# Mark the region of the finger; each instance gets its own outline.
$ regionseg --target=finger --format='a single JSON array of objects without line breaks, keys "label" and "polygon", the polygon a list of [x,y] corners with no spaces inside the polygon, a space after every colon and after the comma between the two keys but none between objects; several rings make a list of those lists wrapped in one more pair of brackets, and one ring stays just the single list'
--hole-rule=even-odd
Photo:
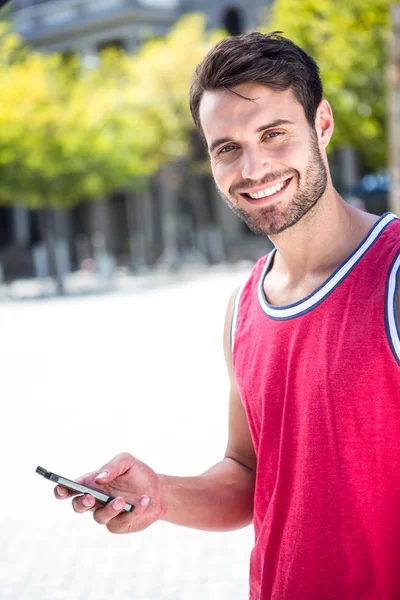
[{"label": "finger", "polygon": [[136,514],[140,514],[140,513],[145,511],[150,502],[150,498],[144,494],[134,506],[135,515]]},{"label": "finger", "polygon": [[[81,492],[72,491],[66,488],[61,485],[57,485],[54,489],[54,494],[57,499],[62,499],[71,498],[75,496]],[[91,477],[92,481],[94,480],[95,473],[89,473],[75,479],[76,482],[85,485]]]},{"label": "finger", "polygon": [[143,522],[142,518],[150,502],[149,496],[143,496],[135,505],[131,512],[124,512],[118,515],[113,519],[112,519],[106,524],[108,531],[114,534],[120,534],[136,531],[140,531],[149,525]]},{"label": "finger", "polygon": [[59,485],[54,488],[54,494],[57,499],[63,499],[70,498],[76,495],[77,495],[78,492],[76,492],[69,490],[62,486]]},{"label": "finger", "polygon": [[87,512],[91,510],[95,507],[96,501],[94,497],[88,494],[78,496],[73,499],[72,504],[74,511],[78,513],[82,513]]},{"label": "finger", "polygon": [[110,482],[127,471],[129,469],[132,467],[135,461],[134,457],[128,453],[121,453],[115,457],[101,468],[98,474],[95,479],[95,481],[104,485],[105,484]]},{"label": "finger", "polygon": [[[71,498],[79,494],[80,492],[69,490],[61,485],[57,485],[54,489],[54,494],[57,499],[62,499]],[[97,472],[97,471],[93,472],[90,472],[83,475],[74,479],[75,482],[85,485],[93,485]]]},{"label": "finger", "polygon": [[67,489],[61,486],[56,486],[53,491],[54,491],[54,494],[57,499],[64,499],[68,497],[69,493]]},{"label": "finger", "polygon": [[118,496],[114,499],[108,503],[104,506],[95,510],[93,515],[94,519],[97,523],[102,525],[106,525],[113,519],[122,512],[123,512],[126,504],[125,500],[122,497]]}]

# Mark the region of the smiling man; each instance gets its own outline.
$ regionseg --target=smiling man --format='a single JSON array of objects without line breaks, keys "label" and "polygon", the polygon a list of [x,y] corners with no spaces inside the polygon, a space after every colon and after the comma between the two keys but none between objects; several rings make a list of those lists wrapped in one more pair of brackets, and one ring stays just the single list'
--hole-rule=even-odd
[{"label": "smiling man", "polygon": [[[254,523],[255,540],[250,569],[250,600],[394,600],[400,598],[400,542],[400,329],[399,325],[400,221],[390,213],[379,218],[350,207],[333,188],[326,153],[333,130],[332,110],[323,96],[317,65],[303,50],[279,35],[255,33],[223,40],[210,51],[196,70],[189,101],[194,119],[205,139],[217,188],[228,205],[257,233],[269,236],[276,248],[257,262],[249,278],[229,301],[225,327],[225,354],[231,381],[228,447],[223,460],[199,477],[172,477],[159,474],[129,454],[120,454],[103,467],[80,480],[118,498],[103,508],[90,495],[74,497],[73,506],[77,512],[93,511],[95,520],[116,534],[139,531],[159,519],[198,529],[228,530]],[[122,513],[125,501],[135,505],[134,513]],[[57,486],[56,497],[68,497],[67,491]]]},{"label": "smiling man", "polygon": [[[234,91],[204,91],[200,108],[194,104],[193,109],[196,120],[200,119],[203,134],[209,143],[209,150],[214,177],[221,195],[254,232],[264,235],[275,235],[296,224],[318,201],[327,189],[327,167],[322,158],[316,131],[308,125],[302,106],[295,99],[291,90],[278,92],[261,84],[249,82],[236,86]],[[332,128],[332,118],[329,104],[324,100],[320,108],[321,126],[325,126],[325,142],[328,143]],[[290,192],[292,201],[282,209],[277,200],[283,196],[287,197]],[[224,132],[231,132],[231,137],[224,136]],[[279,115],[291,115],[290,120]],[[194,96],[193,103],[198,99]]]}]

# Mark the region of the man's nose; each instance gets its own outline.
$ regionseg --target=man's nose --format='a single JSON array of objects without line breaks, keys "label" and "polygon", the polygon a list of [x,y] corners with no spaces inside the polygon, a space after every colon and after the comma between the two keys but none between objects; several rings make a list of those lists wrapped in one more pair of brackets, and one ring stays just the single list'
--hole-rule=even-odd
[{"label": "man's nose", "polygon": [[271,162],[266,153],[259,148],[255,148],[253,149],[246,149],[242,155],[242,175],[243,179],[259,180],[267,173],[271,171]]}]

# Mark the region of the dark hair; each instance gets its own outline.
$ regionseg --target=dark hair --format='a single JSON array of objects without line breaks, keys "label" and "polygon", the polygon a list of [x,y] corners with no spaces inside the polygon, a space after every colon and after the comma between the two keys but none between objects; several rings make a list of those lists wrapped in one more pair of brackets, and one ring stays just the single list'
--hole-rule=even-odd
[{"label": "dark hair", "polygon": [[199,107],[202,96],[205,91],[228,90],[233,92],[232,88],[244,83],[258,83],[280,91],[291,89],[296,99],[303,107],[305,115],[310,124],[314,129],[316,112],[322,98],[323,91],[318,67],[314,60],[303,50],[291,41],[282,36],[280,32],[275,31],[267,34],[255,32],[238,36],[227,37],[214,46],[206,55],[201,64],[197,66],[190,90],[190,108],[195,125],[202,131],[199,115]]}]

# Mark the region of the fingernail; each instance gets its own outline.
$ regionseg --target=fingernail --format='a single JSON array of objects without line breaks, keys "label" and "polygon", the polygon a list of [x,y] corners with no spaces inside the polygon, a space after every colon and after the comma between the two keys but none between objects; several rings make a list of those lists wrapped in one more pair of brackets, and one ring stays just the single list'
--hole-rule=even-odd
[{"label": "fingernail", "polygon": [[150,497],[144,496],[139,500],[139,504],[144,507],[146,507],[149,503],[150,499],[148,498]]},{"label": "fingernail", "polygon": [[95,479],[103,479],[107,477],[109,472],[105,471],[97,475]]},{"label": "fingernail", "polygon": [[86,507],[91,507],[92,505],[92,501],[89,497],[85,496],[84,496],[82,500],[82,504]]},{"label": "fingernail", "polygon": [[68,491],[63,488],[58,487],[57,490],[57,492],[58,496],[62,497],[66,497],[68,495]]},{"label": "fingernail", "polygon": [[122,509],[125,504],[125,501],[119,498],[117,498],[117,499],[113,501],[112,505],[115,510],[119,510]]}]

